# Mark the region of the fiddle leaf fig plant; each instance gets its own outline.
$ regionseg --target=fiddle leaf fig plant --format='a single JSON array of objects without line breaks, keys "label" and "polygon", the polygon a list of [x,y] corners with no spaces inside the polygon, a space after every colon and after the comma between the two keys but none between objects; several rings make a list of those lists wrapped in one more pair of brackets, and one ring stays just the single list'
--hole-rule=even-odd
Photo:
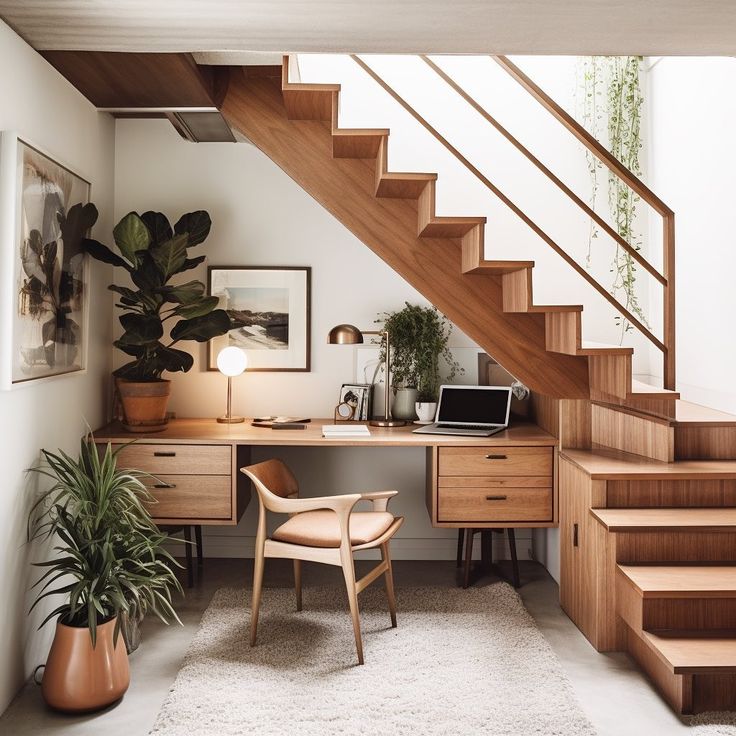
[{"label": "fiddle leaf fig plant", "polygon": [[191,354],[174,346],[183,341],[205,342],[228,332],[234,326],[227,312],[217,308],[219,298],[205,295],[205,284],[197,280],[171,283],[175,277],[201,264],[206,256],[189,257],[189,249],[203,243],[210,231],[211,221],[208,212],[201,210],[183,215],[172,228],[166,216],[159,212],[127,213],[113,229],[113,238],[119,254],[96,240],[88,239],[84,241],[86,251],[97,260],[125,269],[134,287],[114,285],[107,287],[119,296],[117,305],[124,313],[119,317],[124,333],[113,345],[134,359],[113,372],[116,377],[134,381],[159,381],[164,372],[188,371],[194,362]]}]

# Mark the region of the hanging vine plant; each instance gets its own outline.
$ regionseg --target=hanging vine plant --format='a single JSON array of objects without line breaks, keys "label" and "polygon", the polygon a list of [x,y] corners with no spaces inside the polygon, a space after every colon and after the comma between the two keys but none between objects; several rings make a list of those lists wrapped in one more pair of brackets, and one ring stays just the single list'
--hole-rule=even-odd
[{"label": "hanging vine plant", "polygon": [[[578,65],[578,97],[581,121],[585,128],[634,174],[640,176],[642,172],[639,157],[642,146],[641,134],[643,95],[640,82],[643,58],[638,56],[597,56],[580,58]],[[605,180],[600,160],[586,149],[586,155],[591,181],[591,209],[596,209],[602,182],[606,182],[609,214],[614,228],[622,238],[638,251],[642,246],[641,233],[636,230],[636,218],[640,197],[609,169]],[[638,298],[636,287],[636,266],[633,257],[618,244],[610,269],[613,277],[610,292],[645,325],[649,327]],[[598,237],[598,229],[591,220],[586,259],[586,268],[591,269],[593,241]],[[626,318],[616,314],[616,323],[621,329],[621,342],[626,333],[634,329]]]}]

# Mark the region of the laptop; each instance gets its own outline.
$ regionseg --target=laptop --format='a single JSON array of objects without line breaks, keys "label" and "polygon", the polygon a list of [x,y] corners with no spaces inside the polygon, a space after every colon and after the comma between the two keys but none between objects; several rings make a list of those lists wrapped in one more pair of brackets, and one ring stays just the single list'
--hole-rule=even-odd
[{"label": "laptop", "polygon": [[511,387],[487,386],[443,385],[440,389],[437,411],[434,423],[414,429],[413,433],[428,434],[477,436],[490,436],[506,429],[508,425],[512,393]]}]

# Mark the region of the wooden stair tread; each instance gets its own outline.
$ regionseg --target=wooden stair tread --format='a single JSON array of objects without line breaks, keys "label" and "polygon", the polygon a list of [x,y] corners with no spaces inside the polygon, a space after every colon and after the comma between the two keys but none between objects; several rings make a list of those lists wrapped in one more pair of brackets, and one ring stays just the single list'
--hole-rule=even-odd
[{"label": "wooden stair tread", "polygon": [[736,508],[600,508],[590,510],[591,515],[610,532],[643,531],[673,531],[678,530],[721,531],[736,532]]},{"label": "wooden stair tread", "polygon": [[457,217],[435,216],[420,229],[419,234],[421,237],[454,238],[460,238],[476,226],[485,225],[487,217]]},{"label": "wooden stair tread", "polygon": [[383,172],[380,176],[377,183],[375,197],[403,198],[410,199],[418,199],[428,182],[435,182],[439,176],[435,173],[407,172]]},{"label": "wooden stair tread", "polygon": [[617,345],[613,345],[591,341],[582,340],[581,346],[577,351],[577,355],[603,355],[607,354],[612,355],[633,355],[634,348]]},{"label": "wooden stair tread", "polygon": [[566,449],[560,452],[560,456],[568,459],[596,480],[632,480],[703,479],[736,479],[736,461],[724,460],[684,460],[671,463],[649,459],[642,456],[620,451],[599,448],[594,450],[580,450]]},{"label": "wooden stair tread", "polygon": [[645,398],[650,399],[655,399],[676,400],[680,398],[679,392],[669,390],[655,386],[650,385],[632,378],[631,385],[631,390],[628,398],[639,399]]},{"label": "wooden stair tread", "polygon": [[676,412],[674,422],[675,425],[682,425],[686,424],[690,426],[736,426],[736,415],[725,412],[682,400],[676,401]]},{"label": "wooden stair tread", "polygon": [[499,274],[510,273],[521,270],[534,267],[534,261],[491,261],[483,260],[478,265],[471,269],[463,273],[482,273]]},{"label": "wooden stair tread", "polygon": [[718,565],[707,566],[693,565],[618,565],[618,571],[627,578],[629,583],[645,598],[736,598],[736,566]]},{"label": "wooden stair tread", "polygon": [[567,312],[583,312],[583,305],[543,305],[533,304],[528,307],[526,311],[530,313],[544,313]]},{"label": "wooden stair tread", "polygon": [[332,130],[332,135],[337,137],[341,136],[356,137],[382,137],[390,135],[390,129],[354,128],[338,128]]},{"label": "wooden stair tread", "polygon": [[644,631],[639,634],[645,642],[665,664],[669,666],[674,674],[736,673],[736,630],[685,631],[670,630]]}]

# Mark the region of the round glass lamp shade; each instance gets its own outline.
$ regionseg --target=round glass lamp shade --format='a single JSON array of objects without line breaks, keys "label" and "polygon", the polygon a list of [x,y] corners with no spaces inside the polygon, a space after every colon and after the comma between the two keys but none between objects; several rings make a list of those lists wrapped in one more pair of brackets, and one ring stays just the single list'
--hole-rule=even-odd
[{"label": "round glass lamp shade", "polygon": [[217,357],[217,369],[224,375],[230,377],[234,377],[243,373],[247,366],[247,356],[243,350],[235,346],[230,346],[221,350]]},{"label": "round glass lamp shade", "polygon": [[364,342],[362,333],[358,328],[353,325],[347,324],[341,324],[332,328],[328,335],[328,344],[361,344]]}]

